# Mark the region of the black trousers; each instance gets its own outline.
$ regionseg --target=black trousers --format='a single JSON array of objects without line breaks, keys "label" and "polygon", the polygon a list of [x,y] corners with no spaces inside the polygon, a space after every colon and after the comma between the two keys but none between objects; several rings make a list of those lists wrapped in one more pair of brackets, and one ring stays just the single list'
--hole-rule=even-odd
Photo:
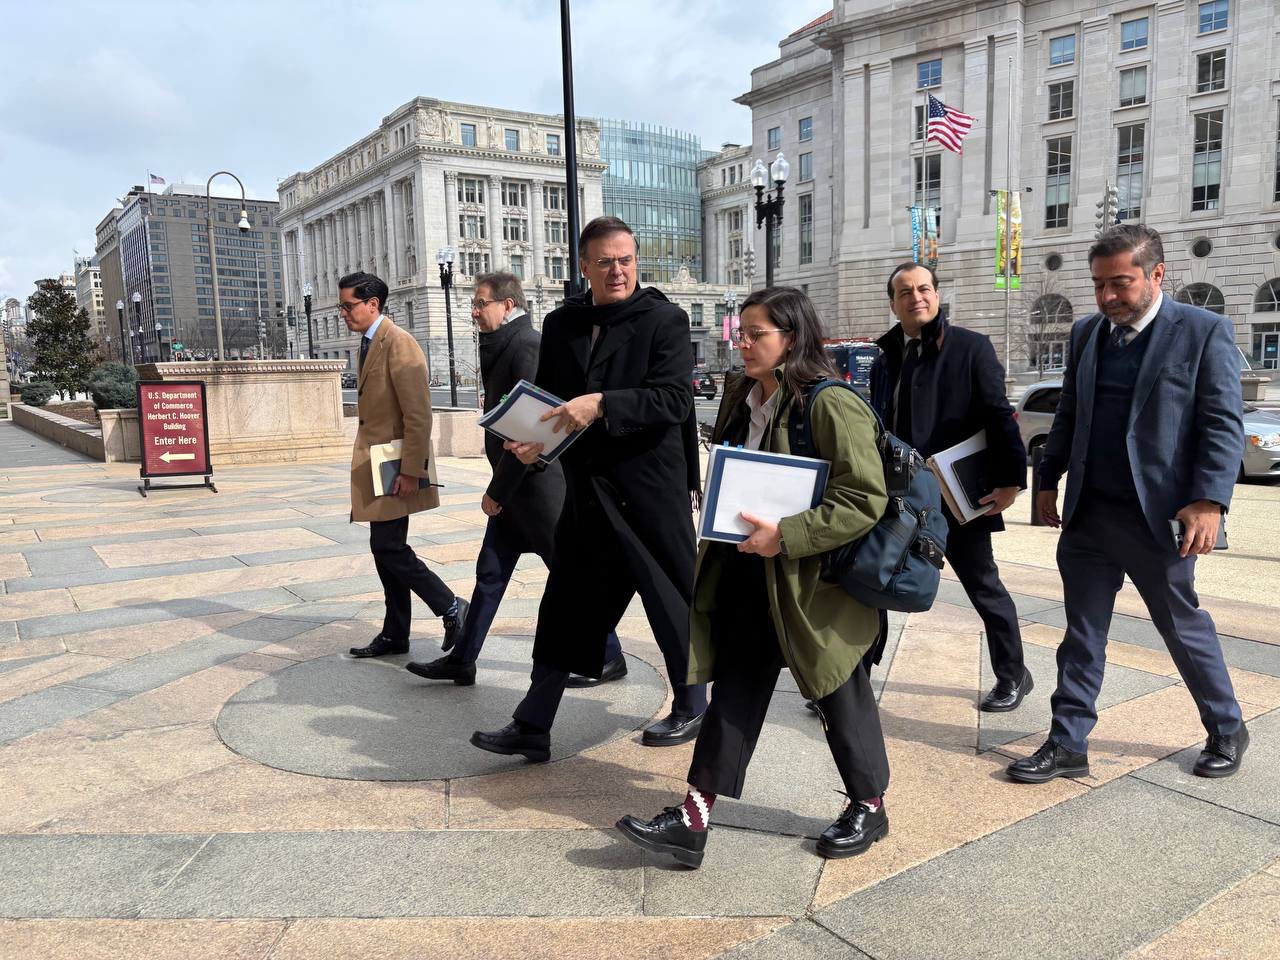
[{"label": "black trousers", "polygon": [[392,641],[408,640],[411,626],[411,592],[418,595],[438,617],[447,613],[454,599],[454,592],[419,559],[407,542],[409,520],[408,516],[395,520],[370,522],[370,547],[384,592],[386,608],[382,635]]},{"label": "black trousers", "polygon": [[1000,579],[994,557],[990,531],[952,526],[949,532],[946,556],[971,602],[983,622],[994,673],[998,680],[1018,682],[1024,673],[1023,649],[1015,604]]},{"label": "black trousers", "polygon": [[[698,789],[740,799],[746,775],[784,661],[768,609],[764,583],[763,559],[739,554],[750,564],[730,563],[733,574],[722,577],[737,602],[717,602],[721,621],[714,630],[719,641],[711,699],[695,747],[687,781]],[[856,801],[882,796],[889,782],[889,766],[876,702],[864,664],[859,664],[848,680],[833,693],[817,701],[828,744],[848,796]],[[753,565],[759,574],[746,572]]]}]

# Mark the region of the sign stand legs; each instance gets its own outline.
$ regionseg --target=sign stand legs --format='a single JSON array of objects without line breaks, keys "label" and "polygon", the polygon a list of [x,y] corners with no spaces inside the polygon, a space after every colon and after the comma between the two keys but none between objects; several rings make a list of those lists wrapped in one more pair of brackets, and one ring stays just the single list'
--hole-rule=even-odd
[{"label": "sign stand legs", "polygon": [[169,484],[153,486],[150,478],[142,477],[143,482],[136,488],[141,496],[145,498],[149,490],[165,490],[185,488],[207,488],[215,493],[219,493],[210,475],[206,475],[202,482],[196,483]]}]

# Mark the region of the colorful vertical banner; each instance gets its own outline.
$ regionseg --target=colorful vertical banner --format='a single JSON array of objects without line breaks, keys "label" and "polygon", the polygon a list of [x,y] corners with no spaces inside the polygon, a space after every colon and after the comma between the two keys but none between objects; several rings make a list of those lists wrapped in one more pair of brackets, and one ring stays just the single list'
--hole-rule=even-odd
[{"label": "colorful vertical banner", "polygon": [[[1020,290],[1021,224],[1020,193],[1010,194],[1006,191],[997,191],[996,218],[996,263],[995,290],[1005,290],[1005,256],[1010,256],[1010,290]],[[1011,198],[1012,202],[1009,217],[1010,223],[1009,238],[1005,237],[1006,215],[1005,205]]]},{"label": "colorful vertical banner", "polygon": [[926,224],[925,229],[926,247],[924,263],[932,269],[936,269],[938,261],[938,241],[939,237],[938,222],[938,212],[936,208],[927,208],[926,213]]},{"label": "colorful vertical banner", "polygon": [[922,238],[924,225],[923,220],[924,209],[914,205],[910,207],[912,240],[911,246],[913,263],[922,263]]}]

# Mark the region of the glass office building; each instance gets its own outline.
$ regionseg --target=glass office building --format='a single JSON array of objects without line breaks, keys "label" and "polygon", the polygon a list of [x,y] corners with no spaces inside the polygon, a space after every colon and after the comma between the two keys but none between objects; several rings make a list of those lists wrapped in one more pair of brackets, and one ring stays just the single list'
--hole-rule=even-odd
[{"label": "glass office building", "polygon": [[667,128],[640,123],[601,119],[600,156],[609,166],[603,177],[603,206],[605,213],[623,219],[634,231],[639,245],[639,279],[641,283],[662,283],[673,278],[682,264],[688,264],[692,276],[701,277],[702,265],[701,209],[696,167],[703,155],[697,136]]}]

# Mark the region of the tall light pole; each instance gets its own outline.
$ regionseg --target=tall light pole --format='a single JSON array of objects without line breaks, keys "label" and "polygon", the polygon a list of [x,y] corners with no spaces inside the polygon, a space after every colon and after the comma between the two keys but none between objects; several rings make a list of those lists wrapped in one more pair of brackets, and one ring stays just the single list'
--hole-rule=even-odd
[{"label": "tall light pole", "polygon": [[565,158],[569,244],[569,265],[568,278],[564,286],[566,299],[582,289],[578,259],[578,239],[581,231],[578,191],[577,155],[572,63],[572,50],[569,0],[560,0],[561,24],[562,67]]},{"label": "tall light pole", "polygon": [[[118,299],[116,305],[120,334],[120,342],[121,362],[133,365],[132,346],[130,338],[126,335],[124,316],[125,305],[123,299]],[[128,358],[126,362],[126,345],[128,346],[129,352]]]},{"label": "tall light pole", "polygon": [[314,359],[314,349],[312,329],[312,286],[310,282],[307,282],[302,285],[303,295],[304,313],[307,326],[307,347],[308,359]]},{"label": "tall light pole", "polygon": [[[755,209],[757,229],[763,224],[766,231],[766,287],[773,287],[775,261],[774,230],[782,223],[784,186],[789,174],[790,165],[780,151],[766,172],[763,160],[757,159],[751,173],[751,181],[756,193]],[[776,190],[765,199],[765,189],[770,178],[774,184]]]},{"label": "tall light pole", "polygon": [[445,246],[438,251],[437,260],[440,276],[440,283],[444,294],[446,314],[446,325],[451,406],[458,407],[454,343],[451,315],[451,290],[453,279],[453,265],[456,251],[450,246]]},{"label": "tall light pole", "polygon": [[157,353],[157,362],[164,362],[163,339],[162,340],[163,326],[159,321],[155,325],[155,329]]},{"label": "tall light pole", "polygon": [[138,352],[137,357],[139,362],[146,363],[146,358],[145,341],[142,329],[142,324],[141,307],[142,297],[140,292],[136,291],[131,296],[134,312],[134,325],[136,328],[135,334],[138,338]]},{"label": "tall light pole", "polygon": [[218,360],[225,360],[223,331],[220,302],[217,254],[213,222],[213,211],[211,199],[211,182],[219,175],[231,176],[239,184],[241,195],[241,208],[238,228],[242,234],[247,233],[251,227],[247,217],[247,201],[243,183],[233,174],[227,171],[217,171],[209,177],[206,186],[206,202],[208,235],[217,343]]}]

